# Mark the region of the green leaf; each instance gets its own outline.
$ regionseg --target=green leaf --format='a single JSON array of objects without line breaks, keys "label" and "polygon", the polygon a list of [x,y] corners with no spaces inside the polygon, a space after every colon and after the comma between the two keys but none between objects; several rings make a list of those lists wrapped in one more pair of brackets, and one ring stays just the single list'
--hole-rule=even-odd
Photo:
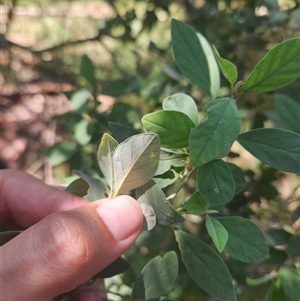
[{"label": "green leaf", "polygon": [[139,87],[139,83],[138,83],[137,79],[133,78],[135,79],[117,79],[104,85],[103,90],[102,88],[101,94],[106,95],[112,96],[114,97],[118,97],[128,93],[134,90]]},{"label": "green leaf", "polygon": [[153,179],[158,186],[162,189],[167,187],[175,183],[179,178],[180,174],[179,174],[175,171],[171,169],[170,170],[163,174],[157,177],[154,177]]},{"label": "green leaf", "polygon": [[89,185],[88,193],[84,198],[89,201],[93,201],[108,197],[108,190],[107,188],[101,180],[94,178],[91,177],[87,175],[81,171],[77,170],[73,170],[72,172],[87,182]]},{"label": "green leaf", "polygon": [[242,91],[245,93],[261,93],[275,90],[283,87],[287,85],[298,77],[300,76],[299,59],[300,61],[300,38],[293,38],[285,41],[277,45],[268,52],[260,61],[256,66],[242,87]]},{"label": "green leaf", "polygon": [[206,201],[214,205],[222,205],[227,203],[231,201],[235,193],[235,184],[232,177],[231,172],[227,164],[223,160],[219,159],[210,162],[198,168],[197,176],[198,188],[200,193]]},{"label": "green leaf", "polygon": [[219,70],[217,64],[210,46],[206,39],[200,34],[195,32],[188,26],[178,20],[172,19],[171,24],[171,33],[172,49],[175,62],[182,73],[188,80],[199,87],[202,91],[213,99],[218,95],[220,87],[220,79]]},{"label": "green leaf", "polygon": [[236,81],[237,77],[237,68],[234,64],[227,60],[222,58],[221,57],[218,52],[214,45],[213,45],[212,49],[214,54],[222,73],[224,76],[230,83],[233,86]]},{"label": "green leaf", "polygon": [[114,276],[118,274],[123,273],[128,270],[131,266],[131,264],[125,259],[121,257],[119,257],[105,268],[101,271],[92,277],[92,279],[101,278],[108,278]]},{"label": "green leaf", "polygon": [[269,253],[269,248],[264,236],[260,229],[250,220],[244,219],[240,217],[218,217],[218,221],[224,226],[228,233],[228,240],[225,249],[232,257],[243,262],[250,263],[254,262],[258,262],[267,258]]},{"label": "green leaf", "polygon": [[288,254],[292,256],[300,256],[300,235],[292,235],[287,241],[287,251],[286,249],[287,254]]},{"label": "green leaf", "polygon": [[0,231],[0,246],[4,245],[6,243],[24,231],[14,230],[10,230],[12,231]]},{"label": "green leaf", "polygon": [[222,98],[209,102],[203,109],[207,114],[208,118],[200,123],[196,128],[192,129],[189,139],[191,162],[192,166],[200,166],[215,159],[221,158],[227,155],[233,143],[236,139],[240,131],[241,121],[239,113],[234,100],[229,98]]},{"label": "green leaf", "polygon": [[88,100],[91,96],[91,92],[85,89],[81,89],[83,90],[79,90],[73,93],[70,100],[72,105],[72,109],[73,111],[80,112],[84,111],[84,108]]},{"label": "green leaf", "polygon": [[93,133],[94,126],[90,122],[90,121],[86,119],[82,119],[75,125],[74,130],[74,136],[79,145],[86,145],[91,140]]},{"label": "green leaf", "polygon": [[299,301],[300,291],[300,276],[298,272],[294,269],[290,267],[281,267],[279,270],[278,276],[281,283],[283,287],[285,293],[291,301]]},{"label": "green leaf", "polygon": [[211,217],[207,216],[206,219],[205,225],[207,229],[208,233],[212,239],[215,245],[219,252],[222,252],[225,246],[228,239],[228,234],[226,230],[219,221]]},{"label": "green leaf", "polygon": [[288,300],[285,294],[284,293],[282,286],[279,280],[275,280],[277,281],[272,282],[268,289],[265,297],[264,300],[265,301],[290,301],[292,300]]},{"label": "green leaf", "polygon": [[140,133],[140,132],[131,127],[126,126],[118,123],[112,122],[108,122],[110,128],[112,132],[112,133],[118,142],[120,143],[124,141],[130,137],[134,135],[136,135]]},{"label": "green leaf", "polygon": [[153,180],[150,180],[148,183],[140,187],[135,190],[136,194],[136,198],[139,203],[146,203],[152,206],[155,212],[158,223],[162,225],[166,225],[183,222],[185,220],[183,216],[179,214],[176,210],[166,199],[164,192],[157,186]]},{"label": "green leaf", "polygon": [[187,115],[193,122],[195,126],[198,124],[198,110],[195,101],[189,96],[185,94],[181,93],[177,93],[164,99],[163,103],[162,104],[163,110],[179,111]]},{"label": "green leaf", "polygon": [[175,281],[177,277],[178,271],[178,262],[176,254],[173,250],[165,254],[163,258],[159,256],[152,259],[143,269],[141,273],[138,277],[133,287],[132,296],[135,299],[145,300],[157,298],[166,293],[170,290]]},{"label": "green leaf", "polygon": [[287,172],[296,173],[300,173],[300,162],[299,143],[300,135],[290,131],[280,129],[264,128],[260,128],[243,133],[239,135],[237,141],[247,150],[258,159],[274,168]]},{"label": "green leaf", "polygon": [[89,185],[86,181],[81,178],[75,180],[66,187],[65,190],[66,191],[74,195],[78,195],[77,196],[83,197],[87,194],[89,189]]},{"label": "green leaf", "polygon": [[114,177],[113,190],[113,196],[119,195],[126,191],[134,189],[147,183],[154,175],[158,166],[160,153],[160,141],[158,136],[154,134],[139,134],[129,138],[117,146],[113,154],[113,173]]},{"label": "green leaf", "polygon": [[225,264],[215,251],[205,243],[192,235],[180,230],[176,230],[175,233],[177,242],[178,242],[183,262],[189,275],[197,284],[200,287],[209,294],[215,298],[222,301],[232,301],[237,300],[235,294],[230,274]]},{"label": "green leaf", "polygon": [[142,122],[145,128],[148,132],[156,133],[160,138],[162,146],[169,148],[183,148],[188,146],[188,142],[189,136],[191,130],[194,126],[194,124],[188,116],[181,112],[175,111],[158,111],[146,115],[142,118]]},{"label": "green leaf", "polygon": [[201,215],[205,213],[209,208],[211,204],[205,200],[202,196],[199,191],[196,191],[184,204],[184,206],[187,211],[192,214],[199,215]]},{"label": "green leaf", "polygon": [[81,58],[80,69],[80,74],[87,82],[91,87],[93,90],[95,87],[96,81],[95,74],[95,70],[94,66],[92,62],[87,55],[84,54]]},{"label": "green leaf", "polygon": [[107,183],[112,190],[114,186],[114,178],[113,157],[113,153],[118,145],[118,142],[112,137],[109,134],[105,133],[102,137],[101,141],[98,148],[97,155],[98,162],[101,170],[106,179]]},{"label": "green leaf", "polygon": [[287,243],[288,239],[292,236],[291,234],[282,229],[271,228],[267,228],[269,229],[264,230],[264,234],[269,245],[274,246],[282,245]]},{"label": "green leaf", "polygon": [[274,99],[275,97],[275,110],[280,119],[288,129],[297,133],[300,134],[300,105],[292,99],[285,95],[281,94],[275,94]]},{"label": "green leaf", "polygon": [[169,170],[170,170],[171,166],[182,167],[184,167],[186,164],[185,157],[186,159],[187,155],[186,153],[171,153],[165,150],[161,150],[159,163],[155,176],[164,174],[166,172]]},{"label": "green leaf", "polygon": [[51,166],[56,166],[66,161],[71,158],[73,154],[77,151],[77,143],[74,141],[65,141],[57,143],[51,148],[49,156]]},{"label": "green leaf", "polygon": [[276,276],[276,273],[272,273],[272,272],[270,273],[265,275],[261,277],[253,279],[248,277],[246,277],[246,283],[251,286],[259,286],[269,282]]},{"label": "green leaf", "polygon": [[153,229],[155,227],[156,223],[156,217],[155,212],[152,206],[146,203],[139,203],[142,210],[142,211],[144,218],[142,231],[149,231]]},{"label": "green leaf", "polygon": [[244,189],[246,182],[244,173],[242,169],[233,163],[227,162],[226,163],[230,170],[235,184],[235,194],[239,193],[240,192]]}]

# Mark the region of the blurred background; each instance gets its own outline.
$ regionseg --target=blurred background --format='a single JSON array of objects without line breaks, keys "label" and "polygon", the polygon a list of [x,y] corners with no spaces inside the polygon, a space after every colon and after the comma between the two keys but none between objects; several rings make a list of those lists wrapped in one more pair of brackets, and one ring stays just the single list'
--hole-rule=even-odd
[{"label": "blurred background", "polygon": [[[239,72],[238,80],[245,79],[260,59],[275,45],[289,38],[300,37],[300,15],[299,0],[149,0],[67,1],[45,0],[34,1],[24,0],[0,0],[0,62],[1,66],[0,81],[0,146],[1,168],[9,167],[24,170],[37,176],[52,185],[66,185],[73,180],[72,169],[79,169],[92,176],[102,176],[96,158],[97,147],[104,132],[110,132],[108,122],[118,123],[142,130],[141,119],[144,114],[159,109],[164,98],[174,93],[183,92],[192,96],[200,109],[209,101],[204,94],[182,77],[173,60],[171,51],[170,22],[172,17],[185,22],[204,35],[210,43],[215,45],[221,56],[236,64]],[[291,227],[300,215],[299,204],[299,178],[293,175],[280,172],[260,163],[237,145],[234,145],[232,157],[244,170],[247,181],[246,189],[228,205],[231,212],[254,219],[262,227],[274,226]],[[237,103],[244,121],[242,131],[267,126],[285,127],[278,118],[272,92],[259,95],[244,95]],[[256,277],[264,275],[270,268],[266,263],[247,265],[231,260],[228,264],[241,293],[241,300],[262,300],[266,287],[254,287],[247,296],[246,275]],[[144,256],[136,265],[133,272],[120,282],[127,285],[149,258],[172,247],[175,239],[164,240],[170,228],[158,228],[155,243],[159,247],[150,249],[154,238],[147,233],[142,237],[135,250]],[[176,298],[183,300],[200,300],[192,283],[183,275],[179,280]],[[280,91],[300,104],[299,79]],[[221,95],[229,95],[229,85],[223,77]]]}]

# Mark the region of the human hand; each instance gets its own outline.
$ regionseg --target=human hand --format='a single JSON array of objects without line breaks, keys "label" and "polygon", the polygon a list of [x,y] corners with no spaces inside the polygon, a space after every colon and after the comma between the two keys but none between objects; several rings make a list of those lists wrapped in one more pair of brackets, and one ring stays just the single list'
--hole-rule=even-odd
[{"label": "human hand", "polygon": [[[0,174],[0,230],[27,229],[1,247],[1,267],[0,282],[1,288],[0,301],[48,301],[58,295],[72,290],[88,280],[115,260],[132,245],[140,233],[143,221],[143,217],[140,207],[136,201],[128,196],[120,196],[112,200],[106,199],[88,203],[83,199],[46,185],[41,181],[27,174],[12,170],[2,170]],[[103,299],[89,292],[81,292],[73,301],[100,301]]]}]

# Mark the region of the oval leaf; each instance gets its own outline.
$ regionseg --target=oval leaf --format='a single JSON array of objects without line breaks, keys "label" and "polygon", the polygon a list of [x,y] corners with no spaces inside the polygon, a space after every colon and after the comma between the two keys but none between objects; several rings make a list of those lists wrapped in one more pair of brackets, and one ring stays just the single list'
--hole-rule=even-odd
[{"label": "oval leaf", "polygon": [[219,221],[211,217],[207,216],[205,224],[207,230],[215,245],[219,252],[222,252],[226,244],[228,238],[228,234],[226,230]]},{"label": "oval leaf", "polygon": [[235,194],[236,194],[240,192],[244,189],[246,182],[244,173],[242,169],[233,163],[227,162],[226,163],[229,168],[231,172],[231,174],[235,184]]},{"label": "oval leaf", "polygon": [[146,203],[152,206],[155,212],[158,223],[162,225],[166,225],[183,222],[185,220],[184,217],[179,214],[176,210],[166,199],[164,192],[157,186],[153,180],[150,180],[148,183],[136,189],[136,198],[139,203]]},{"label": "oval leaf", "polygon": [[166,293],[170,290],[173,284],[177,277],[178,271],[178,260],[175,251],[170,251],[165,254],[163,258],[159,256],[152,259],[143,269],[141,273],[138,277],[133,287],[132,296],[135,299],[144,300],[157,298]]},{"label": "oval leaf", "polygon": [[256,66],[242,87],[242,91],[245,93],[261,93],[275,90],[285,86],[300,76],[299,59],[300,61],[300,38],[295,38],[293,39],[287,40],[277,45],[268,52]]},{"label": "oval leaf", "polygon": [[108,184],[112,191],[113,188],[114,178],[113,159],[113,153],[117,146],[118,146],[118,142],[112,137],[109,134],[105,133],[102,138],[100,144],[98,148],[97,157],[100,169],[105,177]]},{"label": "oval leaf", "polygon": [[158,136],[154,134],[140,134],[131,137],[118,145],[113,154],[113,172],[114,176],[113,191],[113,196],[116,196],[126,191],[134,189],[147,183],[154,175],[158,166],[160,153],[160,141]]},{"label": "oval leaf", "polygon": [[201,122],[196,128],[192,129],[189,139],[191,162],[192,166],[200,166],[215,159],[221,158],[227,155],[233,143],[236,139],[240,131],[241,121],[239,113],[234,100],[229,98],[222,98],[210,102],[204,107],[204,111],[207,113],[208,117],[205,121]]},{"label": "oval leaf", "polygon": [[232,200],[235,192],[235,184],[232,177],[231,172],[227,164],[223,160],[219,159],[210,162],[198,168],[197,178],[199,191],[206,201],[214,205],[222,205],[227,203]]},{"label": "oval leaf", "polygon": [[142,210],[144,217],[144,221],[142,231],[146,231],[146,230],[150,231],[151,230],[155,227],[156,223],[156,216],[153,207],[146,203],[140,203],[140,206]]},{"label": "oval leaf", "polygon": [[300,289],[300,280],[299,273],[294,269],[290,267],[281,267],[279,270],[278,276],[281,283],[283,287],[285,294],[289,297],[290,301],[299,301]]},{"label": "oval leaf", "polygon": [[221,217],[216,219],[224,226],[228,233],[228,240],[225,249],[232,257],[243,262],[249,263],[262,261],[268,257],[269,253],[269,248],[264,236],[260,229],[250,220],[244,219],[240,217]]},{"label": "oval leaf", "polygon": [[74,141],[65,141],[57,143],[51,147],[50,153],[49,155],[50,163],[52,166],[56,166],[70,159],[77,150],[77,143]]},{"label": "oval leaf", "polygon": [[299,147],[300,135],[290,131],[280,129],[264,128],[260,128],[243,133],[239,135],[237,141],[247,150],[258,159],[274,168],[287,172],[296,173],[300,173],[300,156]]},{"label": "oval leaf", "polygon": [[112,133],[118,142],[120,143],[124,141],[130,137],[134,135],[136,135],[140,133],[140,132],[135,129],[131,127],[126,126],[118,123],[112,122],[108,122],[110,128],[112,132]]},{"label": "oval leaf", "polygon": [[147,132],[155,133],[159,135],[162,146],[169,148],[183,148],[188,146],[188,142],[189,136],[191,130],[194,126],[194,124],[188,116],[181,112],[175,111],[160,111],[152,113],[146,115],[142,118],[142,122]]},{"label": "oval leaf", "polygon": [[210,46],[205,38],[200,34],[195,32],[188,26],[178,20],[172,19],[171,26],[171,33],[172,49],[175,62],[182,73],[188,80],[199,87],[202,91],[213,99],[219,94],[220,82],[219,70]]},{"label": "oval leaf", "polygon": [[215,251],[205,243],[199,239],[178,229],[175,233],[177,242],[178,242],[183,262],[189,275],[197,284],[200,287],[209,294],[219,300],[224,301],[232,301],[237,300],[235,294],[230,274],[225,264]]},{"label": "oval leaf", "polygon": [[185,94],[181,93],[177,93],[164,99],[164,100],[162,104],[163,110],[179,111],[187,115],[193,122],[195,126],[198,124],[198,110],[195,101],[189,96]]},{"label": "oval leaf", "polygon": [[85,145],[91,140],[93,133],[93,128],[94,128],[93,124],[91,124],[89,120],[85,119],[81,119],[74,127],[74,136],[79,145]]},{"label": "oval leaf", "polygon": [[87,182],[81,178],[75,180],[66,187],[65,190],[66,191],[74,195],[76,195],[82,197],[83,197],[88,194],[89,186],[88,182]]},{"label": "oval leaf", "polygon": [[202,196],[199,191],[196,191],[184,204],[184,206],[187,211],[192,214],[199,215],[201,215],[205,213],[209,208],[211,204],[205,200]]}]

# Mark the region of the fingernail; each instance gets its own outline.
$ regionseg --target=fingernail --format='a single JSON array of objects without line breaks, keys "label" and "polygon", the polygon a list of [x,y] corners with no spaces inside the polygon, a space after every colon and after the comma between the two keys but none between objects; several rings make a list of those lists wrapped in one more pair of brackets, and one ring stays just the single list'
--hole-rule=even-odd
[{"label": "fingernail", "polygon": [[129,237],[134,233],[140,230],[142,223],[142,214],[140,208],[136,205],[134,200],[127,196],[120,196],[102,205],[96,209],[98,213],[109,230],[117,241],[121,241]]},{"label": "fingernail", "polygon": [[84,293],[80,293],[73,299],[71,300],[74,301],[100,301],[103,299],[101,298],[102,299],[97,298],[97,297],[94,293],[90,292],[82,292]]}]

